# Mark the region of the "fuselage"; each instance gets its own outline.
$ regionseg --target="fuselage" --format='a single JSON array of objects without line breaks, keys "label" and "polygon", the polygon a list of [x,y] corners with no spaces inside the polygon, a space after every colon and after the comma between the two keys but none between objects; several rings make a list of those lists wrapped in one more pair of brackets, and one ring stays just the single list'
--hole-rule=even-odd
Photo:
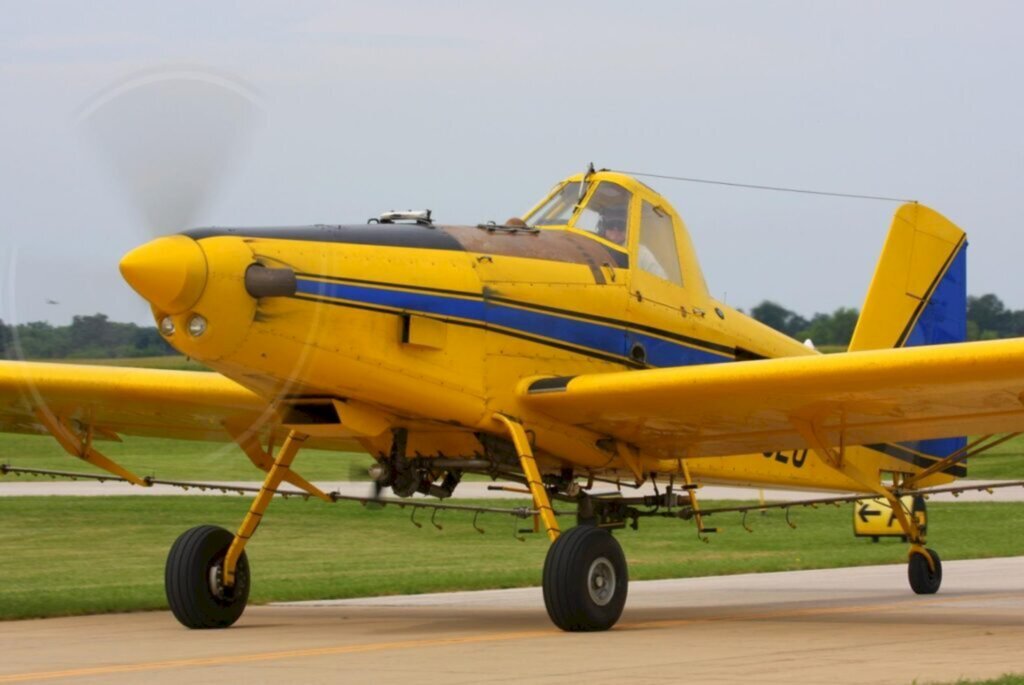
[{"label": "fuselage", "polygon": [[[766,358],[817,353],[710,297],[683,223],[668,203],[644,185],[615,173],[592,177],[588,200],[595,198],[602,183],[614,183],[630,193],[629,238],[620,246],[599,234],[573,225],[449,226],[410,224],[327,225],[284,228],[195,229],[184,234],[201,248],[207,270],[201,293],[188,306],[154,307],[155,319],[174,321],[171,345],[275,402],[292,403],[328,398],[349,403],[373,424],[407,428],[410,453],[425,457],[474,458],[488,450],[486,436],[500,434],[492,418],[496,411],[518,418],[532,431],[538,456],[547,470],[571,467],[612,477],[626,470],[605,436],[531,413],[517,400],[522,385],[536,379],[698,364],[737,363]],[[706,458],[653,447],[639,452],[647,472],[672,473],[686,457],[693,478],[709,481],[850,489],[848,480],[802,453]],[[671,226],[676,253],[659,252],[660,260],[675,260],[668,275],[641,266],[644,211]],[[246,290],[245,272],[252,266],[293,272],[295,285],[285,294],[255,298]],[[379,456],[387,450],[387,436],[363,435],[363,447]],[[871,452],[878,469],[899,469],[900,458]],[[198,313],[207,324],[200,335],[189,334],[189,323]],[[537,207],[544,208],[569,184],[583,180],[574,176]]]}]

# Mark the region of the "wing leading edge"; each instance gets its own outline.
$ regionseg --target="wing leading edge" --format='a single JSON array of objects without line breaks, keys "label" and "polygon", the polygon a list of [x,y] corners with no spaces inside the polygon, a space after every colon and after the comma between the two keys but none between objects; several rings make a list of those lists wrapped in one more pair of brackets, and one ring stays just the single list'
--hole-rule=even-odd
[{"label": "wing leading edge", "polygon": [[804,436],[809,425],[828,446],[861,445],[1024,430],[1024,338],[803,357],[553,378],[526,379],[519,389],[524,405],[562,421],[633,443],[650,456],[664,458],[721,456],[811,448]]},{"label": "wing leading edge", "polygon": [[217,373],[27,362],[3,361],[0,365],[0,432],[47,433],[45,422],[39,418],[39,411],[47,411],[66,422],[85,428],[92,428],[97,438],[114,437],[119,434],[219,441],[231,441],[224,425],[245,427],[262,425],[272,418],[267,400]]}]

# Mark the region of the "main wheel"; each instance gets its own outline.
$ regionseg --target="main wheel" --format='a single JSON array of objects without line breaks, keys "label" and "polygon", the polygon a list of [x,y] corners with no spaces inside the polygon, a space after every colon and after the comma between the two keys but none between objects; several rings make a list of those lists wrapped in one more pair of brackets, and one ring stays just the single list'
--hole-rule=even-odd
[{"label": "main wheel", "polygon": [[619,544],[607,530],[587,525],[573,527],[559,536],[549,549],[543,571],[543,591],[546,609],[553,623],[564,631],[597,631],[611,628],[621,615],[627,597],[628,575],[625,557]]},{"label": "main wheel", "polygon": [[930,549],[925,549],[933,560],[935,568],[931,569],[925,556],[919,552],[915,552],[910,555],[908,566],[908,575],[910,586],[916,594],[935,594],[940,587],[942,578],[942,569],[940,557],[936,552]]},{"label": "main wheel", "polygon": [[223,562],[234,537],[232,533],[218,526],[202,525],[191,529],[182,534],[171,547],[165,567],[165,590],[170,609],[181,624],[189,628],[223,628],[234,624],[245,610],[250,587],[249,565],[245,553],[241,555],[236,566],[235,581],[233,587],[224,587],[222,577]]}]

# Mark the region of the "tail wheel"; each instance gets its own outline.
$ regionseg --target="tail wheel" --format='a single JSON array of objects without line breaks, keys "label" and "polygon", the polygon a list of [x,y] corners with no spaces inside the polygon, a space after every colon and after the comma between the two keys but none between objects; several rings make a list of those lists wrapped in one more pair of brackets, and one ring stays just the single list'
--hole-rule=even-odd
[{"label": "tail wheel", "polygon": [[250,588],[250,576],[247,558],[243,551],[236,566],[235,583],[230,587],[224,587],[222,580],[223,561],[234,537],[229,531],[216,526],[206,525],[193,528],[182,534],[171,547],[165,567],[165,590],[170,609],[181,624],[189,628],[223,628],[234,624],[245,610]]},{"label": "tail wheel", "polygon": [[925,555],[915,551],[910,556],[908,567],[908,575],[910,586],[916,594],[935,594],[940,587],[942,578],[942,569],[940,557],[936,552],[930,549],[924,550],[930,555],[934,564],[934,571],[930,566]]},{"label": "tail wheel", "polygon": [[620,617],[626,600],[628,584],[628,575],[625,557],[617,540],[607,530],[585,525],[572,528],[559,536],[549,549],[543,571],[543,594],[548,615],[556,626],[566,631],[598,631],[610,629]]}]

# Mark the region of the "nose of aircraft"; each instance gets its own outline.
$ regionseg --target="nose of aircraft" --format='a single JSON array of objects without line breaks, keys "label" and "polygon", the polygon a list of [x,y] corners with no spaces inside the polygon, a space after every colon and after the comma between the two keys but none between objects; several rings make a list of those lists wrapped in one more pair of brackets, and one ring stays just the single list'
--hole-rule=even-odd
[{"label": "nose of aircraft", "polygon": [[120,263],[121,274],[133,289],[153,305],[167,314],[176,314],[186,311],[198,301],[206,285],[208,268],[205,253],[196,241],[186,236],[177,235],[159,238],[132,250],[123,257]]}]

